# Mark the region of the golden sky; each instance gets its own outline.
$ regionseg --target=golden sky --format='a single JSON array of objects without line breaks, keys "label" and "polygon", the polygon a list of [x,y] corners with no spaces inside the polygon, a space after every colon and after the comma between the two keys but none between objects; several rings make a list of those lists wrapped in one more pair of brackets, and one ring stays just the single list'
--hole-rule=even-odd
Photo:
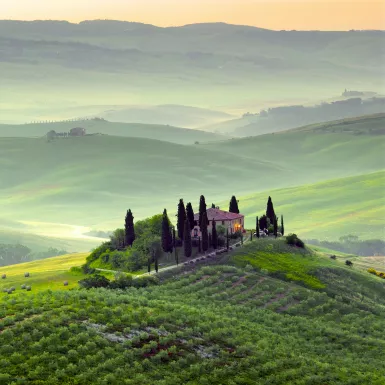
[{"label": "golden sky", "polygon": [[53,19],[68,20],[73,22],[95,19],[109,19],[133,21],[148,23],[160,26],[172,26],[203,22],[223,22],[250,25],[273,29],[306,29],[337,30],[360,29],[385,29],[385,0],[299,0],[295,1],[287,0],[0,0],[0,19],[16,19],[20,20]]}]

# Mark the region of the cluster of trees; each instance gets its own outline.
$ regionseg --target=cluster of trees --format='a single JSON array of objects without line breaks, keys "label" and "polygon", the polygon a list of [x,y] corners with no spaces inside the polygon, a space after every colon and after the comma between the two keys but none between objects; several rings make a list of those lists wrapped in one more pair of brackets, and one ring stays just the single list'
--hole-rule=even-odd
[{"label": "cluster of trees", "polygon": [[272,233],[275,237],[282,236],[285,234],[283,215],[281,215],[280,222],[278,226],[279,220],[275,213],[273,202],[271,197],[269,195],[266,209],[266,213],[260,217],[256,216],[256,230],[255,234],[258,239],[261,235],[261,232],[263,232],[267,235]]},{"label": "cluster of trees", "polygon": [[24,245],[20,244],[0,244],[0,266],[5,266],[17,264],[31,261],[35,260],[42,259],[68,254],[67,250],[63,250],[50,247],[46,251],[34,252],[28,247]]}]

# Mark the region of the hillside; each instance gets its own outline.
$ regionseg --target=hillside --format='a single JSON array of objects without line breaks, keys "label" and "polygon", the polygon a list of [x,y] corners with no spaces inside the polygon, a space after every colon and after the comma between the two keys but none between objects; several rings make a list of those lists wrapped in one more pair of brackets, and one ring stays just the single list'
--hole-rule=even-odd
[{"label": "hillside", "polygon": [[[26,226],[23,231],[56,238],[65,233],[67,238],[71,238],[76,231],[76,239],[80,241],[78,229],[110,230],[122,224],[123,214],[129,207],[133,209],[137,220],[161,212],[165,206],[172,213],[180,196],[196,205],[199,196],[203,193],[208,201],[225,202],[234,194],[238,196],[260,193],[266,197],[273,189],[293,187],[338,178],[379,171],[385,169],[384,156],[383,116],[375,118],[366,118],[354,124],[341,124],[325,130],[321,129],[283,132],[285,133],[188,146],[150,139],[107,136],[88,136],[80,138],[59,139],[49,143],[44,139],[22,138],[4,138],[0,140],[0,179],[4,181],[0,193],[1,212],[2,221],[22,222]],[[313,210],[318,201],[310,199],[307,210]],[[254,203],[246,214],[253,215],[258,206]],[[363,200],[353,193],[351,204],[357,205],[356,199]],[[382,187],[380,180],[374,192],[377,196]],[[285,215],[297,217],[285,206]],[[21,231],[13,225],[5,229],[9,231]],[[289,198],[293,191],[289,190],[281,193]],[[340,191],[327,189],[340,197]],[[297,194],[303,197],[305,193],[301,188]],[[372,231],[378,232],[379,225],[375,224]],[[357,227],[348,225],[347,229],[352,230]],[[294,218],[293,227],[299,230],[305,229],[296,227]],[[67,251],[81,251],[76,247]],[[333,204],[337,204],[341,198],[336,198]]]},{"label": "hillside", "polygon": [[347,178],[334,179],[329,181],[283,189],[271,190],[260,193],[239,197],[241,210],[246,216],[246,227],[255,228],[255,216],[262,216],[266,200],[266,196],[270,195],[273,199],[276,212],[284,215],[287,228],[304,238],[331,239],[337,240],[341,236],[349,234],[357,235],[361,239],[384,239],[385,197],[384,193],[385,185],[385,170],[384,171]]},{"label": "hillside", "polygon": [[[323,257],[314,255],[309,251],[287,250],[283,255],[278,242],[272,241],[272,245],[264,250],[260,243],[255,242],[231,255],[227,263],[212,266],[185,268],[171,278],[163,277],[160,286],[115,291],[105,289],[61,291],[45,291],[28,294],[23,291],[4,296],[0,324],[1,380],[6,383],[17,377],[33,385],[44,382],[109,384],[195,384],[279,384],[287,382],[299,385],[332,382],[337,385],[364,383],[382,384],[385,370],[381,354],[385,347],[383,335],[385,309],[383,280]],[[302,273],[320,282],[322,287],[314,289],[299,285],[300,281],[292,281],[290,273],[298,260],[308,260]],[[285,280],[276,278],[286,273]]]},{"label": "hillside", "polygon": [[[7,121],[15,119],[26,121],[43,118],[42,111],[59,111],[65,107],[113,104],[120,105],[135,104],[158,105],[160,100],[162,104],[176,104],[218,109],[227,111],[234,107],[242,108],[253,103],[256,108],[267,101],[279,100],[285,103],[295,103],[299,100],[315,101],[339,93],[345,88],[372,90],[373,85],[379,88],[372,91],[383,92],[380,80],[382,73],[382,49],[384,34],[379,31],[334,32],[310,31],[273,31],[250,27],[219,24],[200,24],[181,27],[161,28],[142,24],[111,21],[88,21],[78,24],[50,21],[23,22],[2,20],[0,24],[0,50],[2,54],[0,69],[2,76],[2,120]],[[85,115],[79,111],[79,116]]]},{"label": "hillside", "polygon": [[211,141],[224,140],[226,136],[218,134],[197,130],[169,126],[163,125],[131,123],[119,123],[100,120],[78,120],[80,121],[53,123],[39,123],[15,125],[0,125],[0,137],[42,137],[52,130],[59,132],[67,132],[72,128],[79,126],[86,129],[88,134],[102,134],[126,137],[157,139],[173,143],[186,144],[193,144],[197,141],[207,142]]}]

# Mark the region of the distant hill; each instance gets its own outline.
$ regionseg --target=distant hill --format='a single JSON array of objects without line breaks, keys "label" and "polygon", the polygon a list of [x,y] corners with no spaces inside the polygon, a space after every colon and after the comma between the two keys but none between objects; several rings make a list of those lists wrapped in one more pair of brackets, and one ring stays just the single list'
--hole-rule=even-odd
[{"label": "distant hill", "polygon": [[219,110],[230,110],[232,106],[259,105],[270,100],[280,100],[293,104],[295,100],[318,100],[340,92],[344,89],[372,89],[373,83],[378,89],[372,91],[382,92],[384,88],[379,80],[383,75],[383,48],[385,34],[380,31],[330,32],[314,31],[274,31],[252,27],[223,24],[200,24],[181,27],[162,28],[136,23],[108,21],[87,21],[76,25],[66,22],[46,21],[24,22],[2,20],[0,24],[0,69],[2,76],[2,120],[7,121],[17,118],[37,116],[42,110],[91,105],[152,105],[167,104],[190,105]]},{"label": "distant hill", "polygon": [[166,206],[171,213],[176,209],[176,202],[182,197],[196,205],[202,192],[209,203],[227,201],[234,193],[238,196],[297,186],[374,172],[385,169],[384,157],[385,137],[381,128],[384,117],[376,119],[365,117],[353,124],[342,124],[329,130],[290,131],[281,133],[188,146],[167,142],[141,138],[108,136],[91,136],[55,140],[49,143],[44,139],[22,138],[4,138],[0,140],[0,178],[2,185],[0,192],[1,217],[5,220],[36,222],[36,232],[42,225],[49,229],[51,223],[85,226],[98,230],[110,230],[121,224],[126,210],[131,207],[137,219],[161,212]]},{"label": "distant hill", "polygon": [[385,97],[374,97],[369,99],[354,98],[350,98],[342,100],[337,100],[327,103],[326,102],[312,106],[297,105],[273,107],[255,114],[249,113],[244,115],[242,118],[230,120],[205,127],[205,130],[216,132],[220,132],[235,136],[252,136],[281,131],[301,126],[323,122],[327,122],[336,119],[343,119],[356,117],[373,114],[385,113]]},{"label": "distant hill", "polygon": [[95,134],[99,133],[109,135],[138,138],[150,138],[182,144],[193,144],[197,141],[207,142],[226,139],[226,136],[219,134],[197,130],[161,125],[157,125],[133,123],[116,123],[107,121],[90,119],[82,121],[54,123],[38,123],[19,125],[0,125],[0,137],[43,137],[48,132],[52,130],[56,132],[67,132],[72,128],[79,126],[86,129],[87,134]]}]

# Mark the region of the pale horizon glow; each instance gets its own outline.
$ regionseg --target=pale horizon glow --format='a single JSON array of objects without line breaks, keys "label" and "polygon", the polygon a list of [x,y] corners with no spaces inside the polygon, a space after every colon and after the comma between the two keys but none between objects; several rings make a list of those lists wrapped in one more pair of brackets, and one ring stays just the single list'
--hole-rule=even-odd
[{"label": "pale horizon glow", "polygon": [[282,29],[315,30],[385,29],[385,6],[383,0],[336,0],[300,0],[294,1],[286,0],[139,0],[24,0],[1,0],[0,7],[0,19],[23,20],[66,20],[72,22],[79,22],[85,20],[104,19],[121,20],[146,23],[164,27],[196,23],[219,22],[247,25],[278,30]]}]

